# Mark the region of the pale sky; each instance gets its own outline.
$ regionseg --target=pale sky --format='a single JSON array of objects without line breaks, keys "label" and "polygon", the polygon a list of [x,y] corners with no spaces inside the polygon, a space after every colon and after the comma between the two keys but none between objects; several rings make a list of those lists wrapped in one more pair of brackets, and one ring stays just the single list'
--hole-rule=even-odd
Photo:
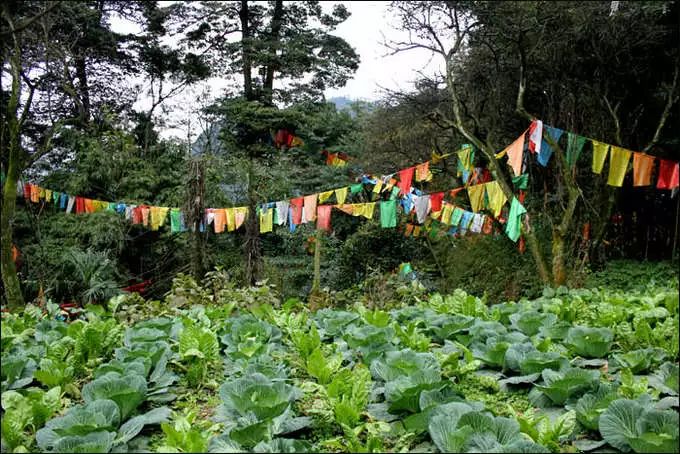
[{"label": "pale sky", "polygon": [[[388,1],[355,1],[333,2],[322,2],[325,8],[329,10],[337,3],[344,3],[352,15],[332,33],[343,38],[354,47],[361,60],[353,79],[344,87],[326,90],[325,94],[327,98],[343,96],[355,100],[360,99],[374,101],[381,97],[381,88],[407,90],[413,88],[413,81],[418,78],[418,70],[430,75],[440,68],[440,63],[436,58],[432,59],[428,51],[418,49],[388,56],[388,51],[382,44],[384,39],[403,40],[405,34],[394,29],[397,20],[388,13]],[[164,116],[174,123],[193,117],[188,106],[197,104],[191,102],[200,94],[213,98],[220,96],[227,82],[215,77],[194,86],[166,104]],[[186,128],[168,125],[162,131],[163,137],[176,136],[187,138]],[[113,18],[111,22],[113,30],[129,33],[137,31],[130,24]],[[139,99],[135,106],[142,108],[147,102],[145,94],[141,93]],[[195,136],[198,131],[192,131],[190,135]],[[196,125],[196,121],[192,120],[192,124]]]}]

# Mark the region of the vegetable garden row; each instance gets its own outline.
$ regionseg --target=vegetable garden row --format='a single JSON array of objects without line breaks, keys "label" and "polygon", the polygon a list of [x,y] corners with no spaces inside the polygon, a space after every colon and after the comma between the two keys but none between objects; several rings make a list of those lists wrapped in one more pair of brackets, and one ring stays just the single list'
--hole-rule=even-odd
[{"label": "vegetable garden row", "polygon": [[541,298],[491,305],[460,290],[448,296],[437,295],[389,310],[367,309],[362,305],[311,312],[295,299],[279,305],[273,295],[246,289],[228,301],[216,294],[212,304],[195,305],[187,295],[179,306],[177,295],[169,296],[165,304],[151,304],[132,297],[118,297],[104,310],[93,306],[80,320],[64,323],[29,305],[24,313],[2,315],[2,452],[37,450],[45,452],[244,452],[350,451],[355,452],[577,452],[614,448],[626,452],[678,452],[678,288],[651,287],[627,293],[605,290],[546,290]]}]

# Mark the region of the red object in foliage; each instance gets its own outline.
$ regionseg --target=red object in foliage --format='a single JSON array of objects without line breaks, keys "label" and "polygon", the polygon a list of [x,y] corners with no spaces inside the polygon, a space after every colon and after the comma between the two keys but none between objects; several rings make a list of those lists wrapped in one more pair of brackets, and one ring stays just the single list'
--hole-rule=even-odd
[{"label": "red object in foliage", "polygon": [[585,223],[583,226],[582,234],[583,238],[584,241],[588,241],[590,238],[590,223]]},{"label": "red object in foliage", "polygon": [[136,292],[142,294],[146,293],[146,287],[150,285],[152,281],[150,280],[146,280],[140,283],[131,285],[122,289],[124,291],[132,293],[132,292]]}]

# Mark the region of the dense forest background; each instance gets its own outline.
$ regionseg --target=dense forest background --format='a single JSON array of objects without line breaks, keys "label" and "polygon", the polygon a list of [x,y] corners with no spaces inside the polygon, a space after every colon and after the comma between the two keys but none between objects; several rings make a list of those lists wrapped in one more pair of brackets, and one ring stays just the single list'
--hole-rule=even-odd
[{"label": "dense forest background", "polygon": [[[102,301],[129,285],[150,280],[146,295],[160,299],[179,272],[201,276],[217,267],[238,286],[265,279],[288,296],[307,296],[312,286],[314,241],[321,241],[321,286],[337,292],[359,285],[379,291],[403,262],[410,262],[424,285],[447,290],[459,287],[495,298],[534,296],[546,285],[577,285],[610,260],[625,259],[678,262],[678,192],[632,187],[630,174],[621,189],[606,186],[606,177],[592,174],[588,147],[574,167],[564,167],[556,157],[547,168],[531,163],[526,200],[531,226],[525,250],[502,235],[404,237],[403,227],[382,230],[378,222],[334,214],[332,235],[317,236],[312,224],[259,236],[254,216],[236,234],[172,233],[131,224],[115,213],[65,214],[50,204],[33,204],[16,197],[17,178],[52,189],[96,199],[194,209],[197,189],[204,207],[251,206],[351,184],[364,173],[387,174],[471,143],[478,149],[475,163],[512,187],[505,163],[491,158],[527,128],[532,117],[577,134],[663,158],[680,160],[680,8],[677,2],[392,2],[393,27],[411,32],[412,42],[386,43],[386,52],[408,52],[413,48],[430,49],[447,70],[438,77],[421,78],[409,92],[385,92],[380,102],[333,102],[322,95],[326,88],[344,85],[358,67],[359,57],[348,43],[332,33],[349,15],[341,4],[327,12],[319,2],[186,2],[163,6],[150,2],[99,1],[2,3],[1,161],[3,177],[2,240],[3,300],[31,300],[41,294],[56,301]],[[164,140],[159,134],[166,121],[164,106],[174,95],[215,74],[235,81],[214,103],[197,99],[189,106],[199,138]],[[454,157],[433,166],[433,179],[421,187],[431,192],[461,185]],[[137,23],[143,32],[129,36],[114,32],[109,24],[115,14]],[[276,147],[270,137],[283,128],[304,139],[301,147]],[[142,79],[152,103],[143,111],[131,108],[140,87],[130,81]],[[327,166],[322,151],[347,153],[352,159],[345,167]],[[197,171],[204,185],[195,185]]]}]

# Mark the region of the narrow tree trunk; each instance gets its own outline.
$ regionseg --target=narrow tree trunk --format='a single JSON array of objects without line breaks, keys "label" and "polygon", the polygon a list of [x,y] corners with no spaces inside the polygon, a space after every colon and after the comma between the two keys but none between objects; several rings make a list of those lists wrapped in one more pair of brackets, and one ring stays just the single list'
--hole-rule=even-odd
[{"label": "narrow tree trunk", "polygon": [[273,99],[273,85],[275,72],[277,68],[276,59],[280,41],[280,32],[283,20],[283,0],[276,0],[275,3],[271,23],[270,47],[269,51],[271,55],[272,62],[267,65],[264,84],[264,93],[265,101],[269,104],[271,104]]},{"label": "narrow tree trunk", "polygon": [[205,210],[204,203],[204,165],[202,161],[192,161],[190,165],[190,174],[189,191],[187,201],[188,224],[192,226],[191,232],[193,245],[191,257],[191,264],[192,274],[196,280],[201,280],[205,272],[205,235],[199,230],[204,217]]},{"label": "narrow tree trunk", "polygon": [[[499,183],[504,194],[508,201],[512,201],[514,194],[510,185],[507,181],[499,163],[495,157],[495,151],[485,144],[481,139],[476,136],[464,125],[460,102],[454,84],[455,82],[451,68],[447,68],[447,88],[452,99],[453,118],[454,118],[453,126],[486,156],[492,168],[492,172]],[[544,284],[551,284],[551,277],[537,237],[533,231],[529,228],[524,234],[529,248],[534,259],[539,277]],[[526,224],[530,227],[529,221],[527,219]],[[447,61],[447,66],[451,63]]]},{"label": "narrow tree trunk", "polygon": [[253,164],[253,158],[251,158],[249,164],[247,186],[248,184],[248,216],[245,224],[246,236],[244,245],[245,263],[246,261],[245,277],[247,285],[254,285],[261,277],[263,269],[263,263],[259,232],[259,220],[257,214],[257,200],[254,183],[255,179]]},{"label": "narrow tree trunk", "polygon": [[251,66],[252,66],[251,57],[250,46],[249,9],[247,0],[241,0],[241,7],[239,12],[242,34],[242,69],[244,81],[244,94],[246,100],[252,100],[253,98]]},{"label": "narrow tree trunk", "polygon": [[82,110],[80,113],[80,119],[82,126],[86,126],[89,122],[91,117],[91,113],[89,89],[87,78],[86,61],[84,56],[78,56],[75,60],[76,77],[78,78]]},{"label": "narrow tree trunk", "polygon": [[317,228],[315,239],[314,265],[314,272],[313,283],[311,292],[315,293],[319,291],[321,286],[320,281],[321,279],[320,272],[321,252],[322,230]]}]

